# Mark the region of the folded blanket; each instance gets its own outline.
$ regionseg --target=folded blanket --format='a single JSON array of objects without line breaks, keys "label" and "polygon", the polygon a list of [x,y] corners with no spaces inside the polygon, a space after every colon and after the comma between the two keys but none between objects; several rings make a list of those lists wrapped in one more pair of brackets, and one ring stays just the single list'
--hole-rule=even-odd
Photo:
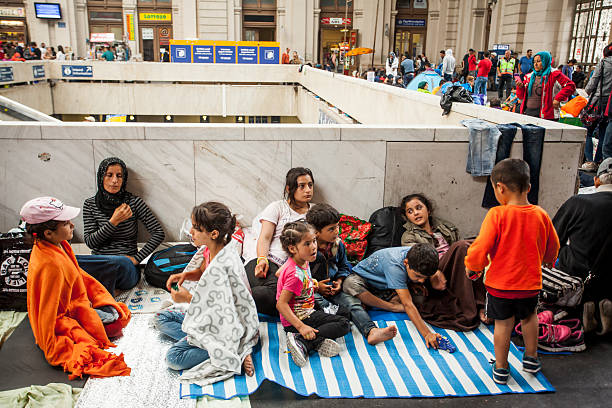
[{"label": "folded blanket", "polygon": [[230,377],[241,372],[242,363],[258,340],[258,327],[259,323],[255,303],[243,279],[245,273],[243,265],[232,242],[224,247],[209,264],[199,280],[181,328],[188,336],[189,344],[207,350],[211,358],[196,366],[182,373],[181,380],[202,385],[210,384]]},{"label": "folded blanket", "polygon": [[129,375],[130,371],[123,359],[123,355],[116,355],[103,350],[114,346],[107,337],[103,323],[95,309],[110,305],[117,311],[122,328],[126,326],[130,318],[130,313],[125,304],[116,302],[103,286],[79,267],[71,247],[66,241],[61,242],[62,248],[38,239],[31,253],[27,282],[27,293],[28,315],[37,345],[42,349],[48,362],[52,365],[60,365],[70,374],[69,378],[73,379],[86,374],[98,377],[105,377],[119,375]]}]

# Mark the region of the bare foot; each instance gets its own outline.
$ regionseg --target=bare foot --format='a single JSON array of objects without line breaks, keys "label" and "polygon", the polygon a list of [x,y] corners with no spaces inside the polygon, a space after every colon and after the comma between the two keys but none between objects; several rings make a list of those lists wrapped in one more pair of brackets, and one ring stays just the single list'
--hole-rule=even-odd
[{"label": "bare foot", "polygon": [[479,315],[481,322],[485,324],[485,325],[489,325],[493,323],[493,319],[487,318],[486,313],[484,308],[480,308],[482,309],[479,309]]},{"label": "bare foot", "polygon": [[368,344],[373,345],[383,342],[392,338],[396,336],[397,332],[397,326],[389,326],[384,328],[375,328],[371,329],[369,333],[367,338]]},{"label": "bare foot", "polygon": [[246,375],[250,377],[253,376],[254,372],[254,366],[252,358],[253,357],[249,354],[250,355],[246,356],[243,362],[243,368]]}]

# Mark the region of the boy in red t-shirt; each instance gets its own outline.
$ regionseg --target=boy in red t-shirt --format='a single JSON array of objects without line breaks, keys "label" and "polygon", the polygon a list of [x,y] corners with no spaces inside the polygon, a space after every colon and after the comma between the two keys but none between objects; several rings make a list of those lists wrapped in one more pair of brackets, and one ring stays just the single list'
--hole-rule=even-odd
[{"label": "boy in red t-shirt", "polygon": [[465,260],[466,272],[471,279],[477,279],[488,265],[484,280],[487,291],[486,309],[487,317],[495,320],[494,340],[495,360],[492,369],[492,375],[495,383],[506,384],[509,377],[508,355],[511,335],[516,318],[520,320],[525,344],[522,370],[536,374],[541,368],[541,363],[537,356],[538,330],[538,320],[536,312],[539,291],[542,287],[541,264],[552,266],[556,259],[559,248],[559,240],[551,220],[548,215],[541,207],[529,204],[527,197],[530,187],[530,172],[528,164],[520,159],[508,158],[497,163],[491,172],[491,180],[497,200],[502,204],[489,210],[483,222],[479,235],[468,250]]}]

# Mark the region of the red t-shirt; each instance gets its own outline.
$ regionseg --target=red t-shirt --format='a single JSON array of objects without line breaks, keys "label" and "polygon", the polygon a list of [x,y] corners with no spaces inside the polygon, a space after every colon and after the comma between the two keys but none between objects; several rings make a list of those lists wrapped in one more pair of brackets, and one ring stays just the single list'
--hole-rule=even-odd
[{"label": "red t-shirt", "polygon": [[492,63],[489,58],[485,58],[479,62],[478,65],[478,69],[477,76],[480,77],[488,77],[492,64]]},{"label": "red t-shirt", "polygon": [[475,55],[471,55],[468,59],[468,65],[469,71],[475,71],[477,68],[476,57]]}]

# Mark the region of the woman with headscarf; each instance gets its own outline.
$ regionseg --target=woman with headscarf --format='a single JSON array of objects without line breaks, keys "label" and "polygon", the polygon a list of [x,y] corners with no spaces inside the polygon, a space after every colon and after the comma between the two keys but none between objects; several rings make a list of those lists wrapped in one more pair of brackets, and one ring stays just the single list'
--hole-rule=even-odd
[{"label": "woman with headscarf", "polygon": [[418,84],[418,88],[417,90],[418,92],[427,93],[429,94],[430,92],[428,89],[428,82],[426,81],[422,81]]},{"label": "woman with headscarf", "polygon": [[[520,113],[531,116],[551,120],[555,120],[558,116],[558,109],[561,101],[568,99],[576,89],[575,84],[560,71],[551,69],[552,58],[550,53],[546,51],[541,51],[534,56],[533,63],[533,72],[526,75],[523,82],[517,81],[517,96],[522,102],[520,109]],[[562,89],[554,96],[554,88],[555,82],[559,84]]]},{"label": "woman with headscarf", "polygon": [[[85,243],[92,251],[92,256],[77,256],[77,260],[82,268],[101,282],[111,294],[117,289],[125,290],[134,287],[140,279],[140,272],[137,265],[160,245],[164,239],[165,235],[161,225],[143,200],[127,191],[128,171],[124,162],[120,158],[112,157],[103,160],[100,164],[97,175],[97,194],[85,200],[83,208],[84,232]],[[137,246],[138,225],[140,219],[151,236],[140,251]]]},{"label": "woman with headscarf", "polygon": [[390,52],[385,64],[386,76],[393,75],[393,77],[396,77],[398,72],[399,61],[394,52]]}]

